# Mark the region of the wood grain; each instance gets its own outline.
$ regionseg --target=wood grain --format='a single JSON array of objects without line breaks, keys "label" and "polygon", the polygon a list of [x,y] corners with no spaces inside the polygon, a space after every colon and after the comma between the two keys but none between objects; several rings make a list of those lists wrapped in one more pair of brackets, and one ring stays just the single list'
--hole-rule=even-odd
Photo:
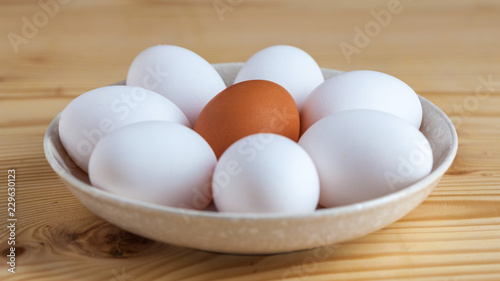
[{"label": "wood grain", "polygon": [[[261,280],[280,280],[285,277],[299,280],[500,280],[500,54],[499,49],[500,5],[499,1],[419,1],[401,0],[402,12],[392,15],[390,23],[348,62],[338,45],[342,42],[353,44],[356,26],[361,28],[374,19],[371,13],[385,9],[390,1],[232,1],[236,5],[219,17],[211,1],[96,1],[73,1],[58,6],[59,10],[16,54],[6,36],[11,32],[22,35],[23,17],[30,19],[42,9],[38,1],[0,1],[0,146],[1,205],[6,207],[7,194],[5,188],[8,169],[15,168],[17,176],[16,212],[18,219],[16,234],[17,274],[7,272],[6,259],[7,251],[6,210],[1,210],[0,253],[0,279],[5,280]],[[42,144],[43,135],[51,119],[75,97],[88,90],[124,79],[129,65],[137,53],[154,44],[175,44],[191,49],[212,62],[244,61],[261,48],[275,44],[295,45],[309,52],[321,66],[345,70],[372,69],[393,74],[409,84],[419,93],[440,107],[454,120],[459,136],[459,149],[455,162],[434,191],[423,204],[399,221],[382,230],[354,241],[313,250],[276,255],[246,256],[216,254],[159,243],[136,236],[111,225],[91,213],[74,198],[45,161]],[[480,81],[491,80],[487,87]]]}]

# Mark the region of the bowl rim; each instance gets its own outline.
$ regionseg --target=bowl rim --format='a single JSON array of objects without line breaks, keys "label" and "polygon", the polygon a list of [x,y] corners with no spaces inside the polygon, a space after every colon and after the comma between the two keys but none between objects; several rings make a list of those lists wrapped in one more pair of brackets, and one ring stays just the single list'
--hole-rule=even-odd
[{"label": "bowl rim", "polygon": [[[148,209],[148,211],[165,212],[175,215],[226,220],[274,220],[278,219],[295,220],[318,218],[326,216],[340,216],[350,213],[354,210],[371,209],[383,205],[398,201],[404,197],[411,196],[440,179],[452,164],[456,155],[458,148],[458,138],[456,130],[453,124],[446,114],[437,106],[422,96],[418,95],[421,102],[426,102],[434,112],[436,112],[445,122],[451,134],[451,143],[449,151],[439,166],[427,176],[413,184],[407,187],[383,196],[373,199],[357,203],[336,207],[318,209],[311,213],[246,213],[224,212],[186,209],[150,203],[120,196],[103,190],[86,183],[80,180],[67,171],[58,163],[53,154],[51,146],[52,138],[56,137],[59,138],[58,127],[61,112],[52,120],[47,129],[44,136],[44,150],[46,159],[52,168],[61,179],[69,183],[81,191],[90,195],[94,198],[101,197],[102,199],[114,201],[116,203],[129,205],[134,208]],[[220,63],[213,66],[232,65],[238,65],[242,63]],[[331,71],[340,73],[344,72],[335,69],[321,68],[322,71]],[[51,132],[56,132],[55,136],[51,136]]]}]

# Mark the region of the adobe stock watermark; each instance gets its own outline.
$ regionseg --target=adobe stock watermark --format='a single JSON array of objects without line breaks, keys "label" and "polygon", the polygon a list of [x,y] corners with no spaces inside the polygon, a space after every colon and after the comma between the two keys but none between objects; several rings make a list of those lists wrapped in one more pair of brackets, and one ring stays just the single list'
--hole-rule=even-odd
[{"label": "adobe stock watermark", "polygon": [[[212,177],[212,181],[208,183],[202,188],[203,192],[202,192],[197,188],[192,189],[194,196],[192,202],[192,206],[196,209],[202,209],[209,204],[213,197],[217,196],[221,191],[229,186],[232,177],[237,176],[243,172],[240,161],[232,160],[227,163],[222,169],[220,169],[213,173]],[[267,143],[271,142],[275,138],[273,134],[256,134],[248,137],[246,141],[240,143],[237,149],[238,153],[246,157],[244,161],[251,162],[257,157],[258,152],[264,150]],[[183,202],[177,205],[183,212],[183,219],[186,224],[190,224],[190,219],[187,213],[187,209],[191,207]]]},{"label": "adobe stock watermark", "polygon": [[120,271],[116,270],[117,269],[112,269],[111,272],[114,277],[111,278],[110,281],[133,281],[135,277],[135,276],[130,275],[125,272],[126,268],[124,267],[122,267]]},{"label": "adobe stock watermark", "polygon": [[161,70],[161,66],[160,64],[156,64],[155,68],[153,70],[153,67],[149,65],[148,64],[145,68],[146,72],[142,78],[141,80],[142,84],[141,85],[145,88],[154,91],[159,87],[164,80],[162,79],[169,77],[170,73],[169,72],[165,72]]},{"label": "adobe stock watermark", "polygon": [[391,23],[393,16],[402,12],[404,8],[399,0],[389,0],[385,9],[379,11],[371,10],[370,13],[373,18],[365,24],[363,29],[358,26],[354,27],[354,36],[351,44],[344,41],[339,44],[340,49],[347,62],[350,63],[352,55],[361,53],[362,49],[366,48],[372,41],[372,39],[380,34],[383,28],[385,28]]},{"label": "adobe stock watermark", "polygon": [[397,169],[397,173],[387,171],[384,173],[385,181],[391,192],[393,192],[407,186],[408,180],[415,177],[413,176],[418,172],[420,167],[431,161],[433,156],[431,148],[429,142],[425,139],[414,139],[415,149],[408,154],[407,156],[399,155]]},{"label": "adobe stock watermark", "polygon": [[82,129],[80,133],[84,137],[76,144],[76,155],[73,156],[77,159],[72,159],[76,163],[81,163],[82,160],[89,157],[97,143],[106,135],[114,131],[117,127],[117,123],[127,119],[135,109],[139,108],[140,104],[146,100],[148,96],[147,90],[139,87],[134,87],[129,93],[125,92],[115,99],[109,104],[110,116],[101,118],[94,129]]},{"label": "adobe stock watermark", "polygon": [[235,8],[236,7],[240,5],[243,1],[244,0],[213,0],[212,4],[221,22],[225,20],[224,15],[228,12],[233,12]]},{"label": "adobe stock watermark", "polygon": [[333,240],[331,236],[327,237],[326,241],[317,235],[316,235],[311,239],[318,242],[319,247],[315,248],[309,256],[305,257],[299,265],[295,265],[291,268],[284,271],[281,277],[281,280],[307,280],[309,276],[318,270],[318,263],[322,262],[327,260],[335,255],[335,250],[333,249],[340,247],[340,245],[331,245]]},{"label": "adobe stock watermark", "polygon": [[29,43],[29,40],[35,37],[38,33],[41,28],[45,27],[48,23],[50,18],[54,18],[58,14],[60,10],[60,6],[68,3],[72,0],[39,0],[38,3],[40,9],[38,10],[29,18],[25,16],[21,18],[22,25],[20,33],[10,32],[7,34],[7,38],[9,41],[14,52],[18,54],[20,50],[19,48],[21,44],[25,44]]},{"label": "adobe stock watermark", "polygon": [[148,91],[153,91],[159,87],[166,77],[170,76],[169,72],[162,71],[160,64],[156,64],[154,68],[149,65],[146,66],[144,75],[141,80],[143,86],[148,87],[148,89],[141,87],[135,87],[129,92],[124,91],[119,97],[114,99],[109,105],[110,115],[102,118],[98,121],[95,128],[89,129],[82,129],[80,133],[83,137],[77,144],[75,150],[77,155],[72,155],[73,162],[80,164],[84,159],[88,159],[96,144],[106,135],[112,132],[116,129],[118,123],[124,122],[130,115],[133,111],[140,107],[140,104],[148,98]]},{"label": "adobe stock watermark", "polygon": [[454,125],[457,130],[462,124],[464,118],[469,116],[479,108],[480,102],[485,100],[489,98],[491,94],[500,89],[500,80],[493,81],[493,77],[491,73],[488,77],[478,76],[478,83],[474,90],[474,95],[468,95],[462,102],[458,103],[454,103],[452,111],[447,113],[448,116]]},{"label": "adobe stock watermark", "polygon": [[[197,209],[202,209],[209,204],[213,197],[215,197],[224,189],[228,187],[231,181],[232,177],[237,176],[243,172],[240,161],[232,160],[227,163],[223,168],[216,171],[212,176],[212,181],[203,188],[203,194],[197,187],[192,190],[194,194],[192,205]],[[265,149],[267,143],[270,143],[274,138],[274,134],[256,134],[248,137],[246,141],[240,143],[237,149],[238,153],[245,157],[245,162],[252,162],[257,156],[259,151],[261,151]],[[191,223],[186,210],[190,208],[187,204],[181,203],[176,206],[184,210],[183,220],[187,224]]]},{"label": "adobe stock watermark", "polygon": [[[272,112],[272,116],[269,120],[268,124],[259,131],[267,134],[255,134],[248,137],[245,141],[241,142],[237,148],[237,153],[244,157],[244,160],[249,163],[255,160],[258,155],[258,153],[266,148],[266,144],[272,142],[275,136],[272,132],[278,132],[282,130],[284,126],[288,125],[295,116],[284,108],[280,112],[276,107]],[[223,169],[218,169],[212,176],[212,181],[203,188],[204,193],[200,192],[200,190],[196,188],[191,191],[194,193],[192,204],[196,209],[202,209],[218,194],[223,190],[228,187],[233,177],[237,176],[243,172],[240,161],[232,160],[234,161],[229,161]],[[186,204],[182,203],[176,206],[184,210],[190,207]],[[183,217],[185,223],[189,224],[190,220],[186,211]]]}]

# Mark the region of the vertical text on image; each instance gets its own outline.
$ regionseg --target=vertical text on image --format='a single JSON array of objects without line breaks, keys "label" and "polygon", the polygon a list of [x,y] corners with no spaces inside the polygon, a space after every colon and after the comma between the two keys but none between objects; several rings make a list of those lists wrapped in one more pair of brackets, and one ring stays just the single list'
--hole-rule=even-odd
[{"label": "vertical text on image", "polygon": [[8,236],[7,243],[10,247],[8,251],[7,257],[8,271],[12,273],[16,273],[16,257],[15,253],[16,233],[16,221],[17,223],[16,212],[15,196],[16,190],[16,169],[9,169],[7,172],[7,191],[8,195],[7,200],[7,211],[8,215],[7,222],[7,229],[9,234]]}]

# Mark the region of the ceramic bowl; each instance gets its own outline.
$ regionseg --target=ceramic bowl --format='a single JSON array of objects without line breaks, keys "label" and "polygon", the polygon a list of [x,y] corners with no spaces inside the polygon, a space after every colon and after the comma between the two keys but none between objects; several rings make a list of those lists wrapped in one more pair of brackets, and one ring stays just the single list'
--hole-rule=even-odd
[{"label": "ceramic bowl", "polygon": [[[380,198],[340,207],[319,209],[313,213],[297,215],[271,214],[247,214],[221,213],[210,211],[189,210],[152,204],[121,197],[107,192],[90,185],[88,175],[75,165],[65,151],[60,141],[58,130],[59,114],[51,123],[47,130],[44,141],[45,154],[50,165],[78,200],[90,210],[107,221],[129,232],[158,241],[187,247],[216,252],[246,254],[262,254],[277,253],[314,248],[346,241],[360,237],[383,228],[400,219],[416,207],[428,196],[452,163],[457,151],[458,142],[455,129],[448,117],[436,106],[425,98],[420,97],[423,109],[423,119],[421,130],[429,140],[433,151],[434,166],[431,173],[423,179],[408,187]],[[213,64],[228,86],[232,83],[242,63]],[[342,71],[322,69],[325,79],[338,74]]]}]

